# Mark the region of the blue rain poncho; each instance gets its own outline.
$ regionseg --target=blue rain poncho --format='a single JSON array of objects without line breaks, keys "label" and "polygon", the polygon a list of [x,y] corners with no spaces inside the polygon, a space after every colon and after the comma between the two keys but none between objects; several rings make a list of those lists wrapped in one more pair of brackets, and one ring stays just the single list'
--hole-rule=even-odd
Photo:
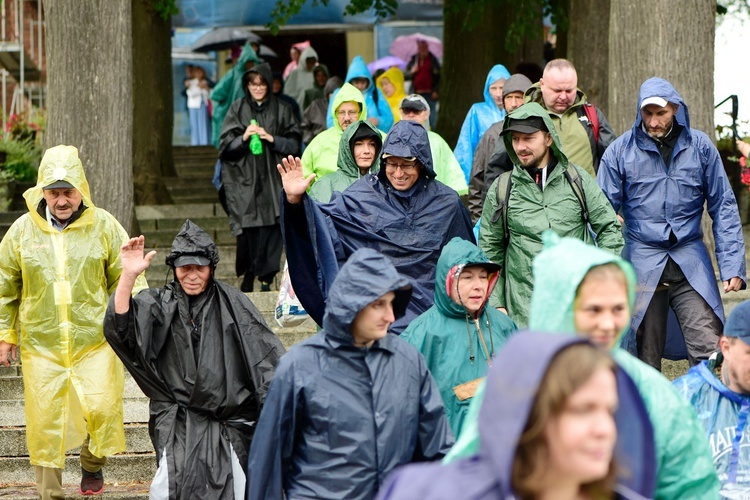
[{"label": "blue rain poncho", "polygon": [[[625,244],[622,256],[633,263],[637,275],[638,289],[631,330],[623,341],[623,347],[636,354],[636,334],[669,256],[678,264],[690,284],[704,299],[723,322],[724,312],[709,254],[703,242],[701,223],[704,201],[712,218],[717,260],[722,281],[737,276],[746,281],[745,251],[741,223],[736,201],[717,150],[706,133],[690,128],[688,109],[682,98],[670,83],[660,78],[651,78],[641,85],[635,121],[632,128],[609,146],[602,159],[597,177],[597,181],[615,210],[623,215]],[[667,168],[654,142],[642,128],[640,105],[644,98],[657,96],[679,105],[674,120],[683,127],[672,153],[671,165]],[[674,345],[673,332],[671,328],[666,344]],[[675,245],[669,242],[670,230],[677,237]],[[682,338],[675,340],[684,345]]]},{"label": "blue rain poncho", "polygon": [[469,182],[475,150],[482,136],[490,126],[503,120],[506,115],[505,109],[497,107],[490,94],[489,88],[496,81],[500,79],[507,80],[511,75],[504,65],[497,64],[491,69],[487,76],[483,92],[484,102],[476,103],[472,105],[464,120],[454,153],[464,173],[465,181]]},{"label": "blue rain poncho", "polygon": [[322,330],[315,336],[296,345],[281,359],[270,387],[250,451],[248,500],[282,499],[282,490],[288,499],[371,499],[388,473],[396,467],[410,462],[439,459],[449,450],[453,440],[438,389],[420,353],[401,339],[391,334],[374,342],[369,348],[355,347],[350,327],[359,312],[386,293],[394,292],[393,313],[396,318],[404,314],[411,292],[408,280],[399,274],[386,257],[371,249],[363,249],[354,253],[341,270],[331,289]]},{"label": "blue rain poncho", "polygon": [[[509,500],[515,498],[511,481],[516,451],[534,401],[535,396],[551,361],[557,353],[574,344],[585,343],[584,339],[532,332],[520,332],[509,339],[489,373],[486,384],[487,397],[478,416],[481,447],[477,454],[447,465],[431,464],[411,465],[398,470],[388,478],[377,498],[383,500],[441,499],[484,500]],[[618,430],[616,453],[617,461],[627,472],[618,485],[616,498],[644,499],[652,496],[654,476],[654,456],[652,430],[641,399],[631,380],[625,372],[618,370],[617,374],[619,406],[615,417]]]}]

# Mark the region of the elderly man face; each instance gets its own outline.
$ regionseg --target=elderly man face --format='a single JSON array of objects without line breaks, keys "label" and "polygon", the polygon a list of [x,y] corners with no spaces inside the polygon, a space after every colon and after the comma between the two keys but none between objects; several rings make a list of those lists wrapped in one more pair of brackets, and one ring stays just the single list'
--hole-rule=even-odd
[{"label": "elderly man face", "polygon": [[59,221],[64,222],[71,218],[73,214],[79,209],[82,201],[82,195],[76,188],[49,189],[43,189],[43,195],[47,205],[52,215]]},{"label": "elderly man face", "polygon": [[190,264],[175,268],[175,276],[184,291],[187,295],[194,296],[201,294],[207,287],[211,277],[211,267],[207,265],[200,265]]},{"label": "elderly man face", "polygon": [[360,103],[353,101],[347,101],[340,104],[336,111],[336,116],[338,123],[342,130],[344,130],[354,122],[358,120],[361,112],[361,107]]},{"label": "elderly man face", "polygon": [[540,87],[545,107],[549,110],[559,114],[565,112],[575,101],[577,93],[577,75],[574,69],[567,68],[561,69],[552,69],[545,72],[543,77],[540,81]]},{"label": "elderly man face", "polygon": [[390,156],[385,162],[386,177],[394,188],[398,191],[408,191],[418,180],[421,167],[416,159],[410,159],[394,156]]}]

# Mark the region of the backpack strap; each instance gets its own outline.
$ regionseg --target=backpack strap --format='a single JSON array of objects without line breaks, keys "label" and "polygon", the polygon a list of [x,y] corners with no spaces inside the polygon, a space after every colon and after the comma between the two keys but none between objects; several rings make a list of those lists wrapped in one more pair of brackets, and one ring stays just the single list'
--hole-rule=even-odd
[{"label": "backpack strap", "polygon": [[599,132],[600,126],[597,111],[595,106],[588,102],[583,105],[583,108],[586,116],[592,125],[593,134],[595,143],[598,144],[599,140]]},{"label": "backpack strap", "polygon": [[584,225],[589,225],[589,214],[588,212],[585,194],[579,172],[573,165],[568,165],[570,166],[563,170],[565,177],[571,186],[575,196],[578,200],[581,207],[581,215]]},{"label": "backpack strap", "polygon": [[503,247],[506,251],[506,255],[509,242],[508,217],[508,204],[511,190],[512,182],[511,178],[512,170],[501,173],[497,180],[497,196],[498,206],[496,211],[492,216],[491,221],[494,225],[502,216],[503,232]]}]

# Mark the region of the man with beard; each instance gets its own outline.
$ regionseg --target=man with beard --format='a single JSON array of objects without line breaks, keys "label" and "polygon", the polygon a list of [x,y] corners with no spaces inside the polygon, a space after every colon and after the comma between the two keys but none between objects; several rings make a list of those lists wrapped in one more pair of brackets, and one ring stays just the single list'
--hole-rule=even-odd
[{"label": "man with beard", "polygon": [[532,258],[543,249],[541,235],[545,229],[552,229],[561,236],[571,236],[619,254],[623,244],[620,224],[613,209],[593,178],[568,160],[562,149],[554,124],[546,111],[538,103],[528,103],[514,110],[505,120],[502,136],[513,165],[513,170],[500,175],[489,188],[480,227],[479,245],[491,260],[503,266],[496,286],[490,298],[489,304],[508,314],[521,327],[528,325],[528,313],[533,285],[531,270]]}]

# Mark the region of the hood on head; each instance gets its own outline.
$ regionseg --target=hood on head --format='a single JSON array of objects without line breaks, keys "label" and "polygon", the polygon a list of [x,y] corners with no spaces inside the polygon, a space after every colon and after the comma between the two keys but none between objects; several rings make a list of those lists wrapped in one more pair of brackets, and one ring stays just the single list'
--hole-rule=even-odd
[{"label": "hood on head", "polygon": [[408,279],[400,275],[389,259],[373,249],[363,248],[353,253],[341,268],[332,284],[327,300],[323,323],[325,334],[345,343],[352,343],[350,327],[357,314],[371,303],[389,292],[395,292],[393,311],[396,320],[404,315],[412,294],[412,288]]},{"label": "hood on head", "polygon": [[[513,465],[520,438],[523,433],[539,388],[552,361],[562,351],[576,344],[588,343],[586,339],[531,331],[524,331],[512,336],[496,356],[487,378],[485,394],[479,414],[480,455],[489,463],[505,494],[511,495]],[[632,488],[645,497],[651,498],[655,482],[654,470],[656,465],[653,437],[653,429],[642,399],[633,381],[623,370],[618,368],[616,373],[619,404],[615,418],[619,432],[615,453],[617,460],[627,472],[619,478],[624,485]]]},{"label": "hood on head", "polygon": [[[583,242],[575,238],[561,238],[550,229],[542,234],[544,249],[534,258],[532,266],[533,278],[535,284],[531,299],[529,328],[534,330],[568,334],[575,334],[574,303],[579,287],[589,270],[597,266],[609,263],[616,263],[623,271],[628,281],[628,298],[632,316],[635,301],[636,279],[632,266],[621,258],[609,252]],[[629,323],[620,333],[617,345],[629,328]]]},{"label": "hood on head", "polygon": [[435,296],[435,304],[442,314],[453,317],[462,317],[466,315],[465,307],[454,302],[450,297],[448,289],[455,286],[455,280],[449,275],[457,271],[460,275],[461,270],[468,266],[487,264],[491,265],[489,284],[485,300],[484,307],[498,279],[498,266],[492,262],[480,248],[468,241],[458,237],[454,237],[444,247],[438,260],[436,271]]},{"label": "hood on head", "polygon": [[344,83],[333,95],[333,102],[331,107],[331,111],[333,118],[334,127],[341,129],[336,115],[338,108],[342,103],[351,101],[359,103],[361,106],[361,110],[358,120],[366,120],[367,116],[367,109],[364,96],[356,87],[348,83]]},{"label": "hood on head", "polygon": [[252,61],[256,64],[261,62],[256,53],[248,41],[244,47],[239,57],[235,63],[234,67],[239,69],[240,72],[244,72],[244,66],[247,62]]},{"label": "hood on head", "polygon": [[531,87],[532,83],[530,79],[522,74],[518,73],[510,76],[506,81],[504,86],[502,95],[504,99],[508,94],[515,92],[521,92],[523,95],[529,87]]},{"label": "hood on head", "polygon": [[353,153],[354,142],[359,139],[369,137],[374,139],[377,147],[373,164],[369,173],[377,173],[380,167],[379,158],[382,148],[382,137],[378,129],[371,123],[366,120],[355,122],[344,130],[339,146],[339,150],[337,163],[339,170],[351,177],[359,177],[359,169],[354,158]]},{"label": "hood on head", "polygon": [[495,103],[490,94],[489,87],[490,89],[491,84],[500,79],[507,80],[511,76],[508,70],[503,65],[497,64],[490,70],[487,76],[484,88],[483,94],[485,103],[493,107],[497,107]]},{"label": "hood on head", "polygon": [[422,169],[423,175],[430,179],[434,179],[436,175],[433,167],[433,163],[427,131],[422,125],[415,122],[402,120],[393,125],[386,138],[382,149],[380,171],[377,175],[382,182],[388,182],[385,173],[385,160],[382,156],[382,153],[405,158],[416,157],[422,165]]},{"label": "hood on head", "polygon": [[318,59],[318,55],[316,51],[311,47],[306,47],[301,53],[300,58],[298,64],[298,68],[302,71],[310,73],[313,70],[307,71],[306,61],[308,57],[314,57],[316,61],[316,66]]},{"label": "hood on head", "polygon": [[207,258],[210,262],[211,267],[215,268],[219,261],[219,256],[217,247],[210,235],[200,227],[190,220],[187,219],[173,241],[170,253],[165,260],[166,264],[174,269],[174,263],[177,258],[184,256],[195,256]]},{"label": "hood on head", "polygon": [[[326,78],[326,84],[329,78],[329,73],[326,65],[320,63],[314,67],[312,71],[314,77],[316,72],[322,72],[325,76]],[[316,88],[325,88],[325,83],[323,86],[319,86],[315,77],[313,79],[313,83]]]},{"label": "hood on head", "polygon": [[381,83],[382,79],[386,78],[393,84],[396,89],[396,93],[401,93],[405,94],[405,90],[404,85],[405,79],[403,71],[395,66],[390,68],[381,74],[377,79],[377,85],[382,91],[382,87]]},{"label": "hood on head", "polygon": [[690,128],[689,115],[688,109],[682,98],[671,83],[661,78],[653,77],[644,82],[640,87],[635,121],[632,129],[639,129],[642,123],[641,108],[641,104],[646,98],[653,97],[660,97],[673,104],[678,104],[678,109],[675,115],[675,119],[677,123],[688,129]]},{"label": "hood on head", "polygon": [[242,77],[242,85],[245,96],[248,100],[252,100],[252,97],[247,87],[250,78],[253,74],[257,74],[268,84],[267,95],[273,95],[273,74],[270,65],[263,63],[257,65],[244,73]]},{"label": "hood on head", "polygon": [[344,81],[350,84],[352,79],[357,78],[365,78],[369,81],[367,89],[363,92],[371,92],[373,89],[373,81],[364,59],[360,56],[355,56],[352,61],[349,67]]},{"label": "hood on head", "polygon": [[[508,127],[511,119],[524,119],[534,116],[542,118],[550,134],[552,135],[553,141],[551,148],[558,161],[558,163],[567,167],[568,163],[568,159],[563,152],[556,128],[548,113],[542,106],[535,102],[527,102],[506,116],[504,122],[504,129]],[[514,165],[521,165],[518,157],[512,145],[512,133],[501,133],[507,152]]]},{"label": "hood on head", "polygon": [[38,169],[38,176],[36,185],[28,189],[24,194],[27,206],[32,216],[38,215],[37,208],[43,197],[43,188],[57,181],[66,181],[81,193],[83,204],[87,207],[94,207],[91,197],[89,185],[86,178],[82,163],[79,157],[77,148],[73,146],[59,145],[45,150]]}]

